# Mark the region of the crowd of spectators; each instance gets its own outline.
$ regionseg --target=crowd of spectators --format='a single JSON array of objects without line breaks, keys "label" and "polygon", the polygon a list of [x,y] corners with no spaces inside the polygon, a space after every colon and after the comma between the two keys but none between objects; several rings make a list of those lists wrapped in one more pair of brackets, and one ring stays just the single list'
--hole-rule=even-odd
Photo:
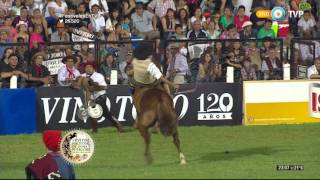
[{"label": "crowd of spectators", "polygon": [[[0,71],[2,82],[2,87],[9,87],[10,77],[16,74],[19,82],[24,82],[24,86],[39,86],[51,84],[54,82],[50,75],[50,69],[42,64],[46,60],[48,52],[64,52],[63,64],[57,73],[57,85],[66,85],[84,71],[82,65],[90,60],[96,64],[97,70],[103,74],[108,82],[110,82],[112,70],[116,70],[119,83],[127,84],[126,66],[132,58],[130,53],[137,44],[133,43],[116,43],[122,40],[139,39],[154,40],[154,59],[159,62],[166,77],[178,84],[190,82],[224,82],[228,65],[234,68],[235,81],[252,80],[282,79],[282,64],[287,61],[280,52],[280,43],[274,39],[279,38],[286,42],[292,37],[305,39],[320,38],[320,1],[316,0],[253,0],[243,4],[244,0],[46,0],[0,0]],[[270,10],[276,6],[280,6],[287,10],[304,11],[303,17],[291,17],[287,16],[280,22],[258,17],[256,12],[260,10]],[[98,47],[93,47],[88,44],[81,44],[79,49],[69,42],[77,42],[74,37],[75,29],[87,33],[96,39],[108,42]],[[301,44],[296,47],[301,53],[291,52],[296,54],[295,61],[305,61],[307,53],[316,52],[315,58],[320,55],[320,46],[318,41],[314,41],[316,49],[310,49],[312,45]],[[47,42],[57,42],[62,44],[47,46]],[[190,41],[205,39],[209,41],[194,42]],[[19,43],[14,45],[9,43]],[[303,47],[306,52],[302,51]]]}]

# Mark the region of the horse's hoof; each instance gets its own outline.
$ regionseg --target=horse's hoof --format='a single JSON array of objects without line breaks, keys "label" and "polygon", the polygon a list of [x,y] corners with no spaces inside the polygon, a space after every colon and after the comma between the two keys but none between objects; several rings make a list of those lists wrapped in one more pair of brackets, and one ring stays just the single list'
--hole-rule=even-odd
[{"label": "horse's hoof", "polygon": [[186,165],[187,164],[186,160],[181,160],[180,163],[180,165]]},{"label": "horse's hoof", "polygon": [[145,156],[145,160],[147,164],[147,165],[151,165],[153,162],[153,158],[149,156],[147,156],[146,158]]}]

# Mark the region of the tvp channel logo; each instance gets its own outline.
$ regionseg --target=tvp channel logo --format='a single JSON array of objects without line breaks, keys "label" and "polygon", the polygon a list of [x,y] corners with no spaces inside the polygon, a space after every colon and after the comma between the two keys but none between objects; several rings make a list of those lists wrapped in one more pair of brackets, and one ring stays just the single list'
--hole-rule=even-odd
[{"label": "tvp channel logo", "polygon": [[256,16],[259,18],[263,18],[272,19],[274,21],[284,21],[286,18],[287,14],[288,14],[290,18],[299,18],[303,15],[303,11],[294,11],[290,10],[286,12],[286,11],[283,7],[277,6],[270,10],[259,10],[256,12]]}]

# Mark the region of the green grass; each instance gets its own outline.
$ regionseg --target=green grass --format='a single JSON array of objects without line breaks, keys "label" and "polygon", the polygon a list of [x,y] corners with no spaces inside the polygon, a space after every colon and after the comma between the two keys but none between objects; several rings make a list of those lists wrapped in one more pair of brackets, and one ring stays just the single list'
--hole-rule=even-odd
[{"label": "green grass", "polygon": [[[151,148],[154,159],[154,163],[148,167],[145,163],[143,156],[144,143],[142,139],[136,130],[130,129],[130,131],[119,135],[114,128],[107,128],[99,129],[99,133],[92,136],[96,145],[96,150],[94,156],[90,161],[83,165],[75,167],[77,178],[180,178],[260,178],[285,178],[289,179],[316,178],[320,178],[320,124],[306,124],[301,125],[257,126],[243,127],[245,126],[213,127],[179,127],[183,151],[187,159],[187,165],[183,166],[179,165],[178,156],[171,138],[166,138],[159,135],[153,135]],[[40,134],[34,134],[32,135],[0,136],[0,178],[25,178],[24,169],[27,164],[32,160],[45,153],[45,149],[42,143]],[[304,165],[304,171],[276,171],[276,165]]]}]

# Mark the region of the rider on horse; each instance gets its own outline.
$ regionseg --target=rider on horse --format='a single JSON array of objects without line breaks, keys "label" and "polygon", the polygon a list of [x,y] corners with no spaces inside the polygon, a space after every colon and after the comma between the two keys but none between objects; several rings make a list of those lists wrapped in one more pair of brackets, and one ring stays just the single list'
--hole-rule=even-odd
[{"label": "rider on horse", "polygon": [[152,61],[153,44],[149,43],[142,43],[135,49],[133,53],[134,57],[132,61],[128,67],[129,83],[129,84],[131,88],[131,93],[134,94],[134,90],[137,88],[148,87],[152,88],[153,87],[158,87],[164,89],[170,96],[170,90],[169,86],[174,89],[178,89],[178,86],[174,84],[165,78],[156,63]]}]

